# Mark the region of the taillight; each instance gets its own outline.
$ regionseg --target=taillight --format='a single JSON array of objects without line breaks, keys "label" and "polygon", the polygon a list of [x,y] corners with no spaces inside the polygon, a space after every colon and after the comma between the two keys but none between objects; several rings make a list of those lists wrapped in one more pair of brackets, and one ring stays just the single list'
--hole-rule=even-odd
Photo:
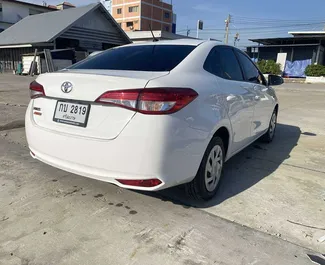
[{"label": "taillight", "polygon": [[96,102],[110,104],[133,110],[145,114],[157,115],[174,113],[178,111],[183,108],[195,99],[199,95],[195,91],[189,88],[149,88],[147,89],[137,89],[127,90],[113,91],[109,91],[105,93],[96,100]]},{"label": "taillight", "polygon": [[117,179],[117,181],[124,185],[130,186],[145,187],[154,187],[160,185],[162,183],[159,179],[155,179],[139,180],[127,180]]},{"label": "taillight", "polygon": [[40,97],[45,96],[44,87],[40,84],[35,81],[33,81],[30,85],[30,95],[31,99],[34,99]]}]

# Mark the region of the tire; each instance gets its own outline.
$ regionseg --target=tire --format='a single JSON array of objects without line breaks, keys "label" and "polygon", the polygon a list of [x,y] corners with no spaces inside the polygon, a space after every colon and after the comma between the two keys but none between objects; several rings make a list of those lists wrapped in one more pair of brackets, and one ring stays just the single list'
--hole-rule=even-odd
[{"label": "tire", "polygon": [[[213,198],[217,192],[220,184],[220,180],[222,176],[225,159],[225,151],[223,142],[220,137],[214,137],[209,144],[206,150],[202,160],[198,171],[195,177],[192,182],[186,184],[186,191],[189,196],[197,200],[203,200],[207,201]],[[212,157],[216,157],[213,162]]]},{"label": "tire", "polygon": [[261,140],[266,143],[271,143],[273,140],[275,135],[277,123],[277,111],[276,108],[272,114],[271,119],[269,125],[268,131],[261,137]]}]

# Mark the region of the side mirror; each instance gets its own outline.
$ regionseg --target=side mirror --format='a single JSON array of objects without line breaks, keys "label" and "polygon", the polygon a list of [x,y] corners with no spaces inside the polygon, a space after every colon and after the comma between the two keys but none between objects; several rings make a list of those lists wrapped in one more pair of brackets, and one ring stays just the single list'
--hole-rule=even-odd
[{"label": "side mirror", "polygon": [[268,78],[268,85],[271,86],[278,86],[283,84],[284,82],[283,78],[281,76],[275,75],[269,75]]}]

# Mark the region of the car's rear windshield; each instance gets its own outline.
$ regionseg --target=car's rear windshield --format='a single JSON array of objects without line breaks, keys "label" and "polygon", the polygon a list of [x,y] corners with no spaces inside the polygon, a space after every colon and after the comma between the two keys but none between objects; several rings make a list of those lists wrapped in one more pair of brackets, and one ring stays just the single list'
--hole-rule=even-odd
[{"label": "car's rear windshield", "polygon": [[111,49],[74,65],[68,69],[89,69],[112,70],[144,71],[170,71],[174,68],[190,54],[197,46],[185,45],[140,45],[138,46],[129,46]]}]

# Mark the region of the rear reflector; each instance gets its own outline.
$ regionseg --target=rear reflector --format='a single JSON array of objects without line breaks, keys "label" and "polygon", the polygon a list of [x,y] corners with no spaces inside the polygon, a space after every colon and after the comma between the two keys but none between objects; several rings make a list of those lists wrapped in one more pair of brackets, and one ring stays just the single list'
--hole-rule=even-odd
[{"label": "rear reflector", "polygon": [[154,187],[160,185],[162,182],[158,179],[139,180],[127,180],[117,179],[117,181],[124,185],[129,186],[146,187]]},{"label": "rear reflector", "polygon": [[105,93],[95,101],[99,103],[104,103],[114,105],[133,110],[145,114],[158,115],[175,113],[176,112],[183,108],[195,99],[199,95],[195,91],[189,88],[149,88],[145,89],[137,89],[127,90],[113,91],[109,91]]},{"label": "rear reflector", "polygon": [[30,95],[31,99],[34,99],[40,97],[45,96],[44,87],[40,84],[35,81],[33,81],[30,85],[29,90],[30,88]]}]

